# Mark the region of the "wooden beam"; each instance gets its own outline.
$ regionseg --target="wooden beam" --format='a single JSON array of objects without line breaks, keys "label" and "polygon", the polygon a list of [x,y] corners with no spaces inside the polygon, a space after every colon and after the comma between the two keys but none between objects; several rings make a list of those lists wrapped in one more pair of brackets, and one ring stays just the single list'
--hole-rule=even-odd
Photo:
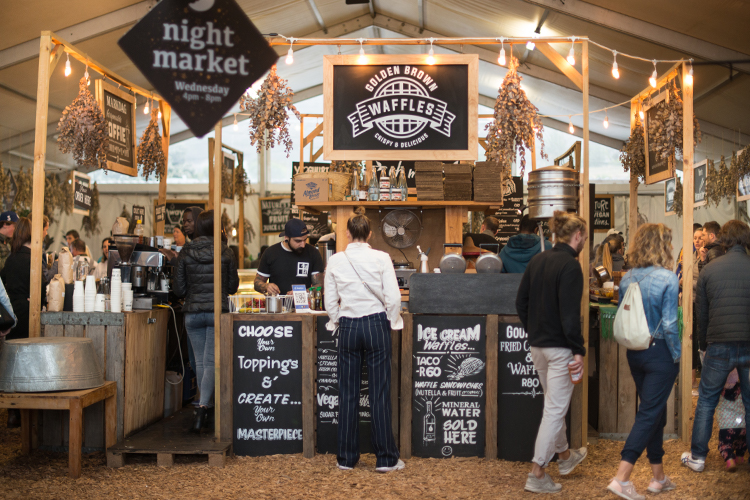
[{"label": "wooden beam", "polygon": [[667,83],[672,79],[678,76],[682,65],[682,63],[677,63],[665,73],[658,77],[656,87],[651,87],[650,85],[631,99],[631,103],[641,101],[647,98],[652,94],[657,92]]},{"label": "wooden beam", "polygon": [[[217,167],[213,173],[213,190],[211,194],[216,202],[214,210],[214,229],[213,233],[214,273],[213,281],[214,289],[214,327],[215,397],[221,394],[221,372],[220,367],[222,362],[232,362],[232,360],[222,360],[220,355],[221,351],[221,323],[222,299],[221,252],[222,241],[221,236],[221,170],[220,166],[223,165],[223,152],[221,147],[222,135],[222,126],[220,120],[215,129],[215,142],[218,147],[214,147],[215,158],[214,163]],[[215,409],[215,437],[220,440],[221,418],[221,404],[216,404]]]},{"label": "wooden beam", "polygon": [[679,434],[684,443],[688,443],[691,436],[690,418],[692,413],[692,370],[693,292],[692,286],[686,285],[692,281],[694,263],[691,253],[693,233],[694,179],[693,165],[694,153],[693,96],[693,84],[686,84],[689,68],[683,63],[682,70],[683,118],[683,155],[683,255],[682,272],[684,284],[682,294],[683,321],[682,352],[680,367],[680,391]]},{"label": "wooden beam", "polygon": [[42,287],[43,283],[42,265],[43,243],[43,218],[45,175],[45,165],[47,141],[47,129],[49,94],[50,66],[50,60],[52,56],[53,46],[50,35],[43,33],[40,38],[40,47],[38,67],[37,98],[32,197],[32,217],[29,320],[29,337],[39,337],[41,328],[40,320]]},{"label": "wooden beam", "polygon": [[[485,44],[498,45],[498,37],[481,37],[475,38],[453,37],[444,37],[434,37],[433,45],[481,45]],[[352,45],[359,46],[360,42],[356,39],[332,38],[294,38],[295,46],[342,45]],[[366,46],[389,45],[430,45],[429,38],[381,38],[379,39],[369,39],[362,43]],[[525,37],[505,38],[505,43],[524,44],[531,41],[538,45],[542,43],[560,43],[567,44],[571,43],[570,37],[543,37],[537,38]],[[281,36],[269,37],[268,41],[271,46],[286,46],[291,45],[290,40]],[[576,37],[576,43],[581,43],[588,40],[588,37]]]},{"label": "wooden beam", "polygon": [[[246,193],[242,193],[242,195],[235,193],[238,197],[238,226],[237,230],[238,240],[239,241],[238,246],[239,259],[238,266],[239,269],[244,269],[244,260],[245,256],[244,249],[244,200]],[[240,152],[237,153],[238,161],[238,166],[244,170],[244,154]]]},{"label": "wooden beam", "polygon": [[302,142],[302,147],[304,147],[311,143],[316,137],[322,133],[324,124],[321,120],[321,123],[316,126],[311,133],[307,135]]},{"label": "wooden beam", "polygon": [[[159,183],[159,189],[157,205],[164,205],[166,202],[168,169],[168,159],[171,124],[171,107],[164,101],[158,101],[162,117],[162,146],[165,158],[165,169]],[[165,220],[156,223],[155,231],[155,235],[160,236],[164,236],[164,230]],[[166,211],[164,216],[166,219]]]},{"label": "wooden beam", "polygon": [[583,76],[572,66],[553,48],[547,43],[542,43],[536,42],[536,48],[543,54],[564,74],[580,89],[582,90],[583,86]]},{"label": "wooden beam", "polygon": [[323,147],[321,146],[313,155],[311,159],[311,162],[315,162],[323,153]]},{"label": "wooden beam", "polygon": [[51,76],[59,61],[61,57],[64,52],[64,46],[57,44],[59,45],[55,45],[50,55],[49,68],[49,75]]}]

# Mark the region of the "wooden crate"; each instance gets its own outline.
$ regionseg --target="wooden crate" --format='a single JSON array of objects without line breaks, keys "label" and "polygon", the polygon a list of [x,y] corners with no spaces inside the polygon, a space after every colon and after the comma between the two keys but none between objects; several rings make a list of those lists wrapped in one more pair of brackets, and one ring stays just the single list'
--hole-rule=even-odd
[{"label": "wooden crate", "polygon": [[[163,417],[167,327],[169,313],[166,309],[123,313],[84,313],[58,312],[42,313],[43,337],[83,337],[92,339],[105,380],[117,382],[117,442]],[[41,447],[59,451],[68,447],[68,416],[62,411],[47,410],[40,412],[38,419],[38,443]],[[104,403],[98,403],[86,409],[83,448],[88,451],[103,450]]]}]

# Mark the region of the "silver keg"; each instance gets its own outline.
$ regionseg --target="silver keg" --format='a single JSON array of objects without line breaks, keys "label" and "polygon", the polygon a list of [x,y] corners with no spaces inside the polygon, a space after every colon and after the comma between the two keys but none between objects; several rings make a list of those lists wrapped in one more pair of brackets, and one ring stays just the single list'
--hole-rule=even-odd
[{"label": "silver keg", "polygon": [[529,218],[534,219],[547,219],[553,217],[555,211],[574,212],[578,211],[579,181],[579,173],[575,170],[561,166],[549,166],[529,172],[528,195]]}]

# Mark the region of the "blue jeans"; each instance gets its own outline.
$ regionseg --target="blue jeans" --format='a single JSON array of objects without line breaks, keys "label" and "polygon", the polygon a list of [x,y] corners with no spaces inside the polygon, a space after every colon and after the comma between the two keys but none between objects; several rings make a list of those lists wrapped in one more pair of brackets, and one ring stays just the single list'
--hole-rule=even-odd
[{"label": "blue jeans", "polygon": [[391,420],[391,354],[392,350],[390,324],[385,313],[380,313],[358,318],[339,317],[339,361],[338,374],[340,401],[338,431],[338,463],[348,467],[354,467],[360,458],[358,423],[362,357],[366,357],[368,368],[370,405],[372,424],[372,443],[376,456],[376,467],[392,467],[398,462],[399,454],[392,431]]},{"label": "blue jeans", "polygon": [[[705,459],[708,453],[708,444],[711,437],[713,424],[713,416],[725,383],[729,374],[736,367],[738,371],[742,397],[746,414],[746,421],[750,414],[750,342],[728,342],[724,343],[709,343],[705,354],[699,388],[699,397],[695,413],[691,446],[692,458]],[[747,437],[750,447],[750,432]]]},{"label": "blue jeans", "polygon": [[209,406],[214,390],[215,378],[214,355],[214,313],[201,312],[199,313],[185,313],[185,325],[189,339],[195,353],[197,384],[200,390],[200,406]]},{"label": "blue jeans", "polygon": [[627,350],[627,359],[640,401],[635,421],[621,453],[622,460],[634,465],[645,448],[650,464],[661,464],[664,453],[663,444],[663,430],[666,424],[666,414],[667,402],[679,372],[680,363],[675,363],[666,341],[662,339],[654,339],[647,350]]}]

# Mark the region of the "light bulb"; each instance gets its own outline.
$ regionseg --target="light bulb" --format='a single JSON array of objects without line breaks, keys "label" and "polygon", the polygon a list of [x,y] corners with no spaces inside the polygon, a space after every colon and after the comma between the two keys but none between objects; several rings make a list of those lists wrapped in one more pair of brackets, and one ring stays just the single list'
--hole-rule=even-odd
[{"label": "light bulb", "polygon": [[654,66],[654,70],[649,79],[649,82],[652,88],[656,88],[657,84],[657,78],[658,78],[656,66],[656,61],[653,62]]},{"label": "light bulb", "polygon": [[526,45],[526,49],[530,51],[533,51],[535,48],[535,43],[530,40],[529,40]]},{"label": "light bulb", "polygon": [[434,52],[433,48],[431,47],[428,54],[426,61],[428,65],[432,65],[435,63]]},{"label": "light bulb", "polygon": [[640,109],[639,112],[639,117],[641,121],[644,120],[644,113],[642,109]]},{"label": "light bulb", "polygon": [[294,61],[293,52],[293,50],[291,46],[290,47],[287,54],[285,61],[287,65],[291,65]]},{"label": "light bulb", "polygon": [[620,75],[619,73],[618,66],[617,62],[614,62],[612,68],[612,75],[615,79],[619,79]]},{"label": "light bulb", "polygon": [[688,85],[693,85],[693,67],[691,63],[689,71],[685,79],[685,83]]},{"label": "light bulb", "polygon": [[160,110],[158,112],[158,119],[161,119],[162,118],[162,114]]},{"label": "light bulb", "polygon": [[148,115],[150,110],[148,101],[146,101],[144,108],[143,114]]},{"label": "light bulb", "polygon": [[569,53],[567,57],[567,62],[572,66],[576,65],[575,64],[575,59],[574,48],[575,47],[571,46]]},{"label": "light bulb", "polygon": [[364,51],[363,47],[361,46],[360,48],[358,60],[358,64],[366,64],[367,62],[367,58]]},{"label": "light bulb", "polygon": [[506,56],[504,47],[502,48],[501,48],[498,59],[498,63],[503,66],[506,64]]},{"label": "light bulb", "polygon": [[572,123],[572,117],[570,117],[569,120],[569,132],[572,134],[574,134],[575,130],[574,126]]},{"label": "light bulb", "polygon": [[232,228],[232,237],[236,237],[237,236],[237,232],[236,228]]},{"label": "light bulb", "polygon": [[71,68],[69,58],[69,53],[67,56],[64,73],[66,77],[70,75],[71,73]]},{"label": "light bulb", "polygon": [[608,128],[609,126],[608,116],[605,113],[605,118],[603,122],[603,124],[604,128]]},{"label": "light bulb", "polygon": [[237,116],[235,113],[234,117],[233,128],[234,131],[238,131],[238,125]]}]

